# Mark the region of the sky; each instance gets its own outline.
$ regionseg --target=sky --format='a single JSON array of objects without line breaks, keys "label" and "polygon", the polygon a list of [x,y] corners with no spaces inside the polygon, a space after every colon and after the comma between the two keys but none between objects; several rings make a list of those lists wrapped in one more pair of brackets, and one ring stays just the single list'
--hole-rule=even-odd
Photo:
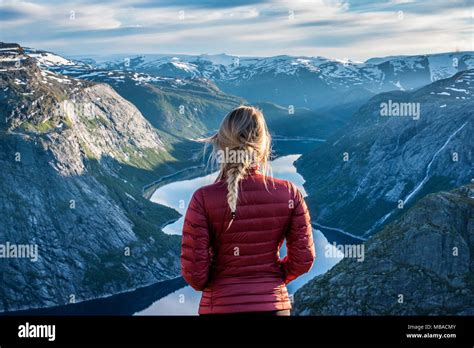
[{"label": "sky", "polygon": [[474,50],[474,0],[381,0],[377,1],[363,0],[153,0],[74,0],[70,1],[56,0],[33,1],[0,0],[0,41],[18,43],[24,46],[47,50],[66,55],[92,55],[161,53],[166,54],[213,54],[224,53],[245,56],[271,56],[283,54],[298,56],[321,56],[330,58],[360,61],[373,57],[406,54],[420,54]]}]

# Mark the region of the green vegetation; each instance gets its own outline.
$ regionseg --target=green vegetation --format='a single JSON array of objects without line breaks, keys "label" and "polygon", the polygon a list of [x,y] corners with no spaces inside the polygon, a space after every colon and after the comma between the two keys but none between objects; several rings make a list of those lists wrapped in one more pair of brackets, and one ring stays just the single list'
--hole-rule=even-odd
[{"label": "green vegetation", "polygon": [[[124,176],[129,180],[125,180],[107,175],[103,175],[98,167],[101,166],[95,161],[90,161],[89,166],[90,170],[99,182],[106,186],[109,194],[114,201],[124,209],[127,215],[134,223],[137,235],[144,240],[151,236],[156,237],[171,237],[161,232],[157,222],[159,221],[164,222],[179,218],[180,214],[174,210],[151,202],[142,197],[141,189],[148,180],[139,177],[137,172],[147,172],[144,170],[130,169],[134,167],[129,167],[122,170],[121,173],[135,173],[131,176]],[[148,173],[143,175],[146,177],[154,174]]]},{"label": "green vegetation", "polygon": [[21,126],[24,130],[39,133],[43,133],[55,128],[55,126],[52,122],[51,120],[46,120],[38,124],[35,124],[31,122],[25,122],[21,124]]},{"label": "green vegetation", "polygon": [[[292,114],[289,113],[289,109],[273,103],[267,102],[262,102],[254,104],[258,107],[263,110],[270,131],[274,134],[290,137],[308,137],[326,139],[335,131],[341,127],[345,122],[340,116],[327,113],[321,113],[305,108],[299,107],[295,107]],[[300,126],[304,123],[304,127]]]},{"label": "green vegetation", "polygon": [[[162,151],[153,149],[142,149],[138,150],[134,147],[130,146],[121,147],[121,151],[124,153],[119,152],[113,153],[122,162],[139,169],[152,170],[159,166],[161,164],[167,162],[173,162],[177,160],[163,150]],[[123,153],[127,154],[124,157]]]},{"label": "green vegetation", "polygon": [[224,94],[218,93],[202,83],[188,81],[188,85],[178,89],[158,83],[146,84],[139,86],[129,83],[120,84],[115,87],[121,96],[133,103],[154,127],[180,139],[193,138],[206,133],[217,128],[221,120],[229,110],[245,102],[241,98]]},{"label": "green vegetation", "polygon": [[89,160],[93,160],[96,159],[95,156],[90,149],[84,142],[79,139],[78,141],[79,141],[81,148],[86,156]]}]

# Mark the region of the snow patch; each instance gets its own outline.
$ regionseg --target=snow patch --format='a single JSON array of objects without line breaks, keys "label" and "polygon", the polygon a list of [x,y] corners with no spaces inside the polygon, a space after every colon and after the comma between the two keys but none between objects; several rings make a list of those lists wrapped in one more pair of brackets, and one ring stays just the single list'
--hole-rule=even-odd
[{"label": "snow patch", "polygon": [[48,67],[52,66],[63,65],[75,65],[75,63],[69,60],[57,55],[50,53],[29,53],[29,55],[37,60],[40,64]]}]

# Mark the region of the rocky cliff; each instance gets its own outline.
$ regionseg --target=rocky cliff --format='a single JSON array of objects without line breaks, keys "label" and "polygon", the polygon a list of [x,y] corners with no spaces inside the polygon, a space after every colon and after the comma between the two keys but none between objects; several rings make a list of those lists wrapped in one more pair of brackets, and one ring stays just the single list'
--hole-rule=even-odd
[{"label": "rocky cliff", "polygon": [[474,183],[452,191],[430,194],[421,200],[400,218],[388,225],[379,233],[369,239],[365,244],[365,257],[362,263],[353,258],[345,258],[325,274],[315,278],[295,293],[294,314],[299,315],[474,315]]},{"label": "rocky cliff", "polygon": [[[472,177],[473,117],[474,70],[466,70],[450,78],[437,81],[417,90],[409,92],[398,91],[378,94],[360,108],[347,125],[334,134],[324,145],[302,156],[296,163],[298,170],[306,179],[305,188],[309,196],[307,200],[319,224],[339,228],[351,233],[367,237],[376,232],[386,223],[395,218],[427,193],[448,190],[468,183]],[[413,108],[411,112],[385,113],[383,108],[389,105],[392,112],[397,108]]]},{"label": "rocky cliff", "polygon": [[110,86],[62,76],[42,68],[16,44],[0,44],[0,165],[2,169],[0,177],[0,245],[7,246],[29,245],[38,247],[38,260],[10,256],[0,258],[0,311],[13,310],[60,305],[113,294],[179,275],[179,237],[162,234],[159,226],[178,216],[175,211],[147,202],[141,195],[141,186],[171,169],[164,163],[173,160],[165,145],[151,125],[133,105],[118,95]]}]

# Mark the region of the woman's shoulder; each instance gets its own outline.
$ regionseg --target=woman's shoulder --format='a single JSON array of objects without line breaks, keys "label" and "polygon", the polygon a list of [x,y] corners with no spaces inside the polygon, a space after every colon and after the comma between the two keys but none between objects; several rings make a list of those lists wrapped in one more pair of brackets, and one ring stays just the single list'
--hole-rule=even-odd
[{"label": "woman's shoulder", "polygon": [[286,192],[290,192],[291,195],[297,195],[299,191],[299,190],[296,185],[292,182],[288,180],[276,178],[268,176],[264,178],[267,182],[267,186],[272,187],[277,190],[281,191],[283,190]]},{"label": "woman's shoulder", "polygon": [[[291,196],[297,196],[300,191],[295,184],[288,180],[277,178],[270,176],[265,176],[261,175],[259,180],[251,180],[252,183],[248,182],[247,183],[249,186],[244,185],[244,187],[250,188],[251,190],[255,190],[255,185],[261,186],[261,190],[271,191],[275,191],[283,193],[290,193]],[[221,180],[200,187],[194,192],[193,196],[201,197],[205,197],[216,194],[225,194],[227,187],[225,180]]]},{"label": "woman's shoulder", "polygon": [[195,196],[200,195],[215,193],[224,190],[226,190],[226,186],[224,181],[221,180],[210,184],[204,185],[200,187],[195,191],[193,195]]}]

